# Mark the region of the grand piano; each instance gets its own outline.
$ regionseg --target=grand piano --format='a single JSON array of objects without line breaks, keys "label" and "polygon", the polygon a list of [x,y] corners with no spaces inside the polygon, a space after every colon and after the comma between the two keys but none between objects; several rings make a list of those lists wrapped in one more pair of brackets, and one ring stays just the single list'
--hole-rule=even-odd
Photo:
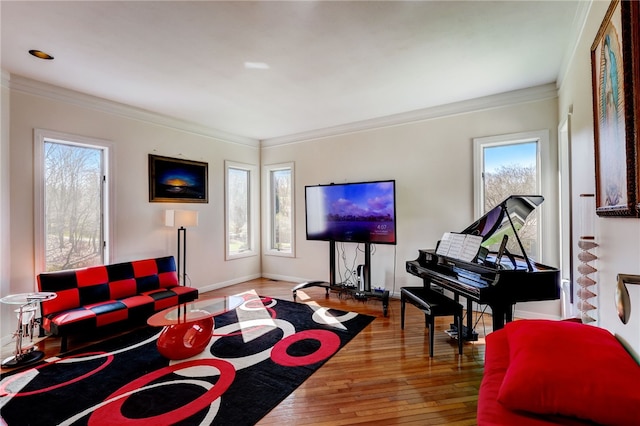
[{"label": "grand piano", "polygon": [[[454,236],[458,238],[472,236],[471,240],[481,244],[473,259],[466,260],[442,254],[441,245],[444,241],[439,241],[436,249],[420,250],[416,260],[406,262],[407,272],[423,279],[424,285],[448,290],[453,293],[455,300],[464,297],[467,303],[466,325],[461,333],[465,340],[477,340],[477,334],[473,331],[472,314],[473,302],[487,305],[491,308],[493,319],[493,331],[504,327],[505,322],[512,321],[514,305],[518,302],[551,300],[560,299],[560,270],[532,261],[527,255],[518,232],[532,211],[543,202],[544,198],[538,195],[512,195],[468,227]],[[496,252],[489,249],[497,241],[501,242]],[[522,254],[515,254],[513,247],[518,247]],[[510,240],[511,250],[506,244]]]}]

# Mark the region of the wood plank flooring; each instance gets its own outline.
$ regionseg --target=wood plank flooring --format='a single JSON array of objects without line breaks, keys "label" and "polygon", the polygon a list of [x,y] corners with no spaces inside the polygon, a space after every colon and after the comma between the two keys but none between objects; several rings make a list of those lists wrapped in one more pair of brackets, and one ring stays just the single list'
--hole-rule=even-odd
[{"label": "wood plank flooring", "polygon": [[[458,355],[456,342],[444,333],[453,317],[440,317],[436,319],[434,357],[430,359],[428,350],[429,338],[424,322],[424,315],[415,307],[407,305],[404,331],[400,329],[400,303],[398,299],[391,299],[387,318],[383,316],[381,301],[374,299],[364,302],[349,298],[339,298],[336,292],[325,298],[325,288],[312,287],[298,291],[298,303],[316,303],[322,306],[377,316],[374,321],[258,423],[263,426],[300,425],[332,426],[349,425],[475,425],[478,391],[483,372],[484,354],[484,336],[491,331],[491,317],[486,315],[479,320],[476,329],[480,336],[478,342],[465,343],[463,356]],[[262,295],[291,300],[293,283],[263,279],[258,279],[206,293],[201,296],[231,295],[245,290],[254,289]],[[58,355],[59,339],[49,337],[38,345],[49,356]],[[92,342],[69,338],[70,350]]]}]

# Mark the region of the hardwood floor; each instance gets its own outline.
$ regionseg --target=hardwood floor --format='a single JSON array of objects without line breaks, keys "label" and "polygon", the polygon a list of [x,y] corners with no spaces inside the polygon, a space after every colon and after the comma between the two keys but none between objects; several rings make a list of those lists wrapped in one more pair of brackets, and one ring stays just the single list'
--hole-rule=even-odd
[{"label": "hardwood floor", "polygon": [[[465,343],[462,357],[457,354],[457,343],[444,333],[453,317],[436,317],[434,357],[430,359],[428,350],[429,338],[424,322],[424,315],[415,307],[407,305],[404,331],[400,329],[400,303],[398,299],[391,299],[387,318],[383,316],[381,301],[374,299],[364,302],[353,299],[342,299],[332,292],[327,299],[324,288],[313,287],[298,291],[298,303],[315,303],[328,307],[376,316],[374,321],[258,423],[260,425],[379,425],[475,425],[478,391],[483,372],[484,354],[484,336],[491,331],[491,317],[480,318],[476,330],[480,335],[478,342]],[[231,295],[245,290],[254,289],[260,294],[292,301],[293,283],[263,279],[258,279],[206,293],[201,296]],[[60,346],[58,338],[48,338],[39,344],[48,357],[57,355]],[[71,339],[70,350],[91,342]]]}]

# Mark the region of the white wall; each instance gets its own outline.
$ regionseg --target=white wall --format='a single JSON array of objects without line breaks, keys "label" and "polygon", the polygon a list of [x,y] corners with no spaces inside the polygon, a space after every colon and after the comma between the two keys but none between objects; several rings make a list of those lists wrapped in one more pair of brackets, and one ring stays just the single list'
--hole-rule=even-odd
[{"label": "white wall", "polygon": [[[591,6],[585,26],[574,56],[559,91],[559,116],[561,121],[572,108],[571,129],[573,204],[578,207],[578,196],[582,193],[595,193],[594,131],[593,126],[590,49],[610,2],[594,1]],[[624,325],[618,318],[615,308],[614,299],[616,276],[619,273],[640,274],[640,219],[632,218],[596,218],[596,240],[600,245],[596,252],[600,259],[596,262],[598,287],[598,325],[622,336],[636,351],[640,353],[640,286],[628,286],[633,309],[628,324]],[[574,223],[580,223],[579,211],[574,208],[573,217]]]},{"label": "white wall", "polygon": [[[381,285],[397,292],[402,285],[421,285],[420,279],[405,272],[405,261],[417,259],[419,249],[433,248],[445,231],[461,231],[474,221],[473,212],[473,138],[546,129],[550,132],[551,148],[554,153],[557,148],[557,99],[553,97],[548,99],[517,104],[378,129],[262,148],[262,164],[271,164],[291,161],[295,162],[296,214],[296,258],[288,258],[263,255],[262,275],[269,277],[285,277],[299,281],[329,278],[329,250],[327,242],[305,241],[304,185],[390,179],[396,179],[396,211],[398,227],[397,247],[377,245],[375,254],[372,258],[372,286]],[[559,301],[518,304],[522,316],[546,316],[556,318],[560,315]],[[558,267],[557,241],[549,242],[543,263]],[[557,211],[557,194],[555,185],[544,195],[546,200],[542,207],[549,212]],[[545,225],[557,230],[557,216],[551,213]],[[558,169],[553,156],[551,170]],[[348,256],[356,250],[353,243]]]},{"label": "white wall", "polygon": [[[188,230],[188,247],[187,270],[192,286],[205,290],[260,277],[260,256],[224,261],[224,160],[228,160],[259,165],[259,151],[257,140],[254,146],[226,142],[209,137],[128,118],[48,97],[42,97],[12,89],[10,99],[10,184],[6,184],[4,168],[9,162],[6,158],[9,150],[5,140],[5,111],[3,110],[3,127],[1,156],[2,166],[2,241],[6,239],[6,218],[11,217],[10,256],[2,256],[2,295],[31,291],[35,288],[34,254],[33,189],[33,130],[39,128],[111,141],[114,147],[113,160],[114,195],[112,199],[115,204],[113,254],[111,263],[167,255],[176,255],[176,229],[164,227],[163,213],[165,209],[190,209],[199,211],[199,227]],[[209,166],[209,202],[205,204],[149,203],[148,198],[148,157],[149,153],[206,162]],[[3,336],[13,325],[12,315],[3,315]],[[10,268],[8,279],[4,271],[8,264]]]},{"label": "white wall", "polygon": [[[9,106],[10,94],[8,86],[8,75],[3,72],[0,76],[0,190],[0,295],[3,296],[10,293],[10,240],[11,230],[10,226],[9,203],[10,163],[10,140],[9,136],[10,122],[10,110]],[[0,327],[0,336],[5,336],[11,331],[9,321],[2,321]],[[0,307],[0,318],[6,318],[5,315],[10,315],[10,307],[3,304]]]}]

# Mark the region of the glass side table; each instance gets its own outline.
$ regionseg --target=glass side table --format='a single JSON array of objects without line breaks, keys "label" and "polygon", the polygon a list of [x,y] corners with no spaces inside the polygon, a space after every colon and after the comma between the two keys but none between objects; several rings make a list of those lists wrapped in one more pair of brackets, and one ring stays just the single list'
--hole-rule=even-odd
[{"label": "glass side table", "polygon": [[13,368],[29,364],[38,361],[44,357],[44,353],[37,350],[37,347],[33,345],[23,348],[23,338],[29,336],[32,342],[34,329],[36,323],[35,318],[39,303],[56,298],[58,294],[51,292],[34,292],[10,295],[0,298],[0,303],[19,307],[15,311],[17,315],[17,327],[14,336],[16,339],[16,343],[14,355],[3,360],[1,364],[3,368]]}]

